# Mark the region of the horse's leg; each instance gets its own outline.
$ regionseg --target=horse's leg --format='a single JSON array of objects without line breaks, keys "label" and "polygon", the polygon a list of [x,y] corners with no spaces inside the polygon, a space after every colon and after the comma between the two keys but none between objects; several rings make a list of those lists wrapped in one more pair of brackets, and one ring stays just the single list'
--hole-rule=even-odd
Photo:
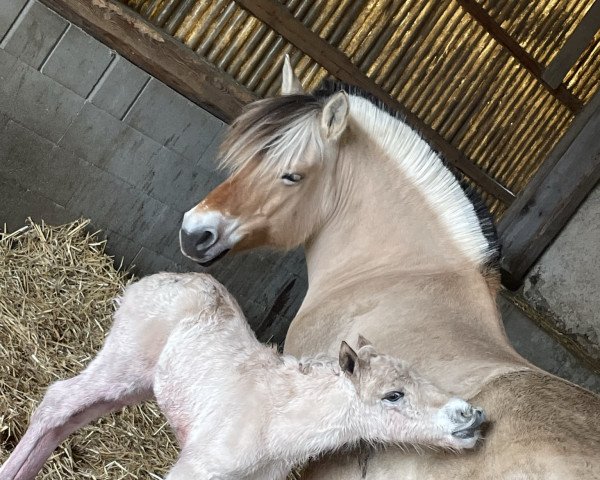
[{"label": "horse's leg", "polygon": [[82,373],[70,379],[56,382],[49,387],[41,403],[32,416],[28,429],[0,471],[0,480],[26,480],[33,479],[56,447],[71,433],[103,415],[118,408],[152,398],[152,382],[153,374],[149,364],[136,357],[136,350],[135,346],[125,344],[119,337],[119,333],[111,331],[102,350]]}]

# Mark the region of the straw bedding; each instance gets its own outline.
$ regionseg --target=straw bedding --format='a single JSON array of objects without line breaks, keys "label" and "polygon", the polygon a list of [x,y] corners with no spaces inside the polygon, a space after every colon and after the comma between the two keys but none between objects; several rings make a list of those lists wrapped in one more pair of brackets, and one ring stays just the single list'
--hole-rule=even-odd
[{"label": "straw bedding", "polygon": [[[100,348],[112,322],[113,300],[129,280],[127,273],[114,268],[112,258],[104,254],[104,242],[86,231],[88,221],[80,220],[60,227],[32,224],[16,232],[0,234],[0,462],[4,462],[26,429],[30,413],[39,403],[47,386],[57,380],[75,375],[85,367]],[[155,403],[146,403],[106,417],[72,435],[56,451],[38,478],[49,479],[145,479],[160,478],[177,457],[177,449],[169,429]]]},{"label": "straw bedding", "polygon": [[[104,252],[105,242],[98,240],[98,234],[88,233],[89,220],[80,220],[57,227],[29,222],[27,226],[13,233],[0,232],[0,464],[4,462],[26,429],[30,414],[39,403],[48,385],[57,380],[74,376],[84,368],[100,349],[112,323],[113,301],[132,278],[126,271],[114,268],[113,259]],[[107,416],[78,431],[61,444],[46,464],[38,479],[51,480],[91,479],[106,480],[129,479],[161,479],[177,458],[178,450],[170,429],[155,403],[149,402]],[[298,477],[292,473],[290,480]]]}]

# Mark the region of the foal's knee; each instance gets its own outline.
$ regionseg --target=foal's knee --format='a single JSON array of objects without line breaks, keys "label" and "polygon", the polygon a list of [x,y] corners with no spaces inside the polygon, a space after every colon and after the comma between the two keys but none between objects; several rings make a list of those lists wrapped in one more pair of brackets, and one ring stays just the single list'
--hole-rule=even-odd
[{"label": "foal's knee", "polygon": [[202,469],[196,466],[185,460],[181,459],[172,467],[165,479],[166,480],[187,480],[196,478],[200,479],[203,478],[207,478],[205,474]]},{"label": "foal's knee", "polygon": [[[72,389],[72,378],[65,380],[60,380],[55,382],[48,387],[41,402],[32,415],[32,422],[41,422],[49,426],[55,426],[60,425],[72,415],[73,407],[73,400],[80,396]],[[74,407],[79,407],[79,404]]]}]

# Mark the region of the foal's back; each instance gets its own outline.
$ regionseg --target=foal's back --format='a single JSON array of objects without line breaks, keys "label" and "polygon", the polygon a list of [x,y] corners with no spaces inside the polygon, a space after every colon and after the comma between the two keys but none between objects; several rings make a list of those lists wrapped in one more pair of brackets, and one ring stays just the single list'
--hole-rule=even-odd
[{"label": "foal's back", "polygon": [[198,273],[177,274],[173,273],[160,273],[143,278],[128,286],[119,302],[111,335],[121,343],[134,346],[136,351],[131,354],[138,354],[152,362],[157,362],[167,340],[177,327],[183,324],[190,326],[194,325],[205,330],[206,335],[224,336],[235,334],[240,341],[253,342],[257,343],[236,300],[223,286],[210,275]]},{"label": "foal's back", "polygon": [[[200,304],[183,317],[171,333],[159,358],[154,379],[154,391],[159,405],[175,432],[181,445],[185,445],[194,432],[201,432],[208,451],[211,443],[222,445],[224,441],[215,441],[220,437],[232,435],[231,443],[240,433],[240,425],[228,422],[236,417],[236,411],[242,403],[247,405],[254,397],[257,401],[256,412],[260,410],[266,394],[261,375],[265,374],[280,362],[276,353],[258,342],[233,297],[223,289],[216,289],[207,300],[198,299]],[[257,436],[260,424],[249,418],[242,430]],[[188,291],[184,296],[192,296],[188,301],[193,305],[196,301],[193,291]]]}]

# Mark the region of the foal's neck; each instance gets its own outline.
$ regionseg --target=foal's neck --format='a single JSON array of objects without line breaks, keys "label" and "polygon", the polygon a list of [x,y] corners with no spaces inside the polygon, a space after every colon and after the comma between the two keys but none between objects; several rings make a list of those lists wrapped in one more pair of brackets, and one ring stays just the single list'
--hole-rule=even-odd
[{"label": "foal's neck", "polygon": [[315,456],[356,442],[362,438],[363,430],[358,398],[352,382],[333,365],[333,361],[318,359],[296,361],[291,357],[286,357],[287,366],[282,377],[284,382],[295,397],[285,399],[280,405],[276,403],[274,407],[279,414],[274,418],[273,428],[276,433],[272,441],[272,447],[279,455],[284,454],[291,464],[302,463]]}]

